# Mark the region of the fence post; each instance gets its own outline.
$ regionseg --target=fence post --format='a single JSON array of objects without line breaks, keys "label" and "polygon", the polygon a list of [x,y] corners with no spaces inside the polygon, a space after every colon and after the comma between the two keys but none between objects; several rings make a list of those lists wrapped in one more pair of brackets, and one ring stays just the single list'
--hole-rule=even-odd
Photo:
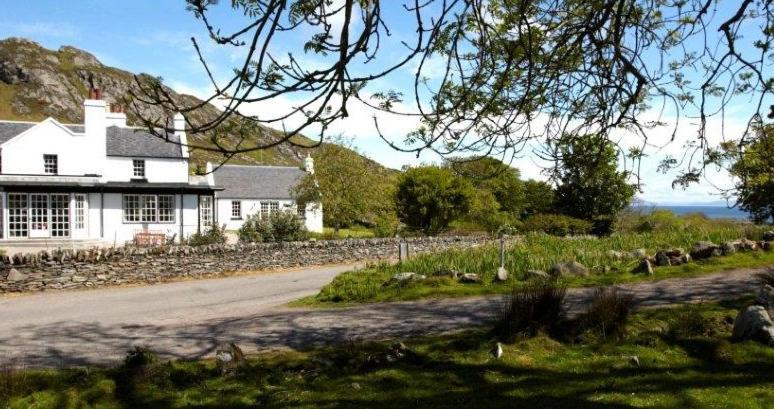
[{"label": "fence post", "polygon": [[399,243],[399,263],[403,262],[409,258],[409,245],[407,241],[401,240]]}]

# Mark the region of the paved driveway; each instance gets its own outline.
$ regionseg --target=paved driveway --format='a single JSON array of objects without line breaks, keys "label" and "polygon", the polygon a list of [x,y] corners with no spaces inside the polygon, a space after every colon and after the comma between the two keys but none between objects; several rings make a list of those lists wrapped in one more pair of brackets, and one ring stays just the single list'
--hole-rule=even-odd
[{"label": "paved driveway", "polygon": [[[121,288],[76,292],[64,292],[0,299],[0,365],[45,366],[98,364],[113,364],[119,361],[132,346],[145,345],[167,357],[196,358],[211,355],[221,342],[236,341],[248,352],[276,348],[303,348],[315,345],[343,342],[352,339],[401,337],[469,328],[490,322],[501,304],[500,296],[365,305],[349,308],[304,310],[283,308],[285,302],[313,293],[339,273],[354,266],[344,266],[315,268],[271,274],[183,282],[136,288]],[[678,302],[723,299],[751,293],[756,287],[751,275],[759,271],[746,269],[683,280],[670,280],[626,286],[641,306],[657,306]],[[578,311],[589,296],[591,290],[572,290],[567,297],[570,311]]]}]

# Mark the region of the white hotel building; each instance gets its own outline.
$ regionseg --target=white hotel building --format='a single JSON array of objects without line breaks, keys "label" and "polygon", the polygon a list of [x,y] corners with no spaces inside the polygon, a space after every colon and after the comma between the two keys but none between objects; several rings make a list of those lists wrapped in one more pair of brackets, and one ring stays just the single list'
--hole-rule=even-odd
[{"label": "white hotel building", "polygon": [[[138,128],[128,127],[124,112],[112,112],[96,90],[84,102],[84,124],[62,124],[51,118],[38,123],[10,121],[0,121],[0,247],[16,243],[44,242],[48,244],[72,244],[77,242],[121,245],[134,240],[139,233],[164,234],[167,240],[177,241],[203,229],[214,222],[236,230],[250,213],[266,214],[276,210],[298,211],[289,191],[305,171],[294,167],[248,166],[225,166],[206,176],[190,176],[185,123],[181,115],[175,115],[174,134],[169,142]],[[322,231],[322,209],[310,204],[299,211],[311,231]],[[307,160],[306,169],[312,172],[312,162]]]}]

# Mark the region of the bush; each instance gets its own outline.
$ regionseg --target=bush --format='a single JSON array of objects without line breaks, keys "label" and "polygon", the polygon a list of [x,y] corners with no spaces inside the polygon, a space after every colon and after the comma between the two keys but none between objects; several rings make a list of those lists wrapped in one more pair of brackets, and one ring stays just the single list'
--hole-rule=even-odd
[{"label": "bush", "polygon": [[504,341],[509,341],[518,336],[533,336],[542,331],[552,332],[561,323],[564,313],[563,304],[566,294],[566,287],[552,279],[540,280],[531,280],[521,287],[514,287],[501,313],[499,320],[495,325],[494,334]]},{"label": "bush", "polygon": [[712,336],[717,332],[715,321],[705,316],[699,308],[693,305],[689,305],[678,314],[677,313],[670,325],[669,334],[673,339],[682,338],[687,338],[699,336]]},{"label": "bush", "polygon": [[256,214],[247,217],[243,224],[238,231],[238,237],[240,242],[247,243],[258,243],[266,241],[273,241],[272,231],[272,227],[268,220],[263,220]]},{"label": "bush", "polygon": [[624,338],[626,334],[626,327],[633,305],[633,296],[622,292],[615,288],[599,288],[595,292],[588,310],[583,315],[580,319],[581,329],[586,332],[590,332],[604,339],[614,338],[619,340]]},{"label": "bush", "polygon": [[216,225],[212,225],[209,230],[208,230],[203,233],[198,232],[193,234],[186,240],[186,244],[190,246],[198,246],[214,244],[222,244],[226,242],[225,225],[219,227]]},{"label": "bush", "polygon": [[524,223],[523,226],[524,231],[531,232],[542,232],[556,236],[579,235],[590,234],[592,227],[591,222],[562,215],[542,214],[529,217]]},{"label": "bush", "polygon": [[300,217],[296,213],[280,211],[271,213],[268,219],[262,219],[257,215],[250,215],[238,232],[240,242],[246,243],[269,242],[297,241],[307,239],[309,235]]},{"label": "bush", "polygon": [[146,348],[140,346],[136,346],[136,347],[128,352],[124,360],[124,366],[130,369],[146,367],[147,366],[158,362],[158,356],[153,352]]}]

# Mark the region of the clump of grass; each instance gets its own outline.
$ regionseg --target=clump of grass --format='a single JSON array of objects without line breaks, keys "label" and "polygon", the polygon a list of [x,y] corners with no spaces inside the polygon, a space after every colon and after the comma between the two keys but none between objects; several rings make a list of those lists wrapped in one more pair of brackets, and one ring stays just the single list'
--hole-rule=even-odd
[{"label": "clump of grass", "polygon": [[499,318],[494,328],[494,334],[503,341],[510,341],[519,336],[533,336],[540,332],[553,332],[563,320],[564,316],[563,304],[566,294],[566,286],[553,279],[532,280],[524,286],[514,288],[506,301]]},{"label": "clump of grass", "polygon": [[596,289],[590,305],[588,309],[579,320],[581,330],[605,340],[610,339],[622,340],[626,335],[626,329],[633,306],[633,296],[618,289],[614,288],[602,288]]},{"label": "clump of grass", "polygon": [[0,368],[0,407],[7,407],[12,397],[22,394],[27,383],[26,380],[26,373],[10,365],[6,365]]}]

